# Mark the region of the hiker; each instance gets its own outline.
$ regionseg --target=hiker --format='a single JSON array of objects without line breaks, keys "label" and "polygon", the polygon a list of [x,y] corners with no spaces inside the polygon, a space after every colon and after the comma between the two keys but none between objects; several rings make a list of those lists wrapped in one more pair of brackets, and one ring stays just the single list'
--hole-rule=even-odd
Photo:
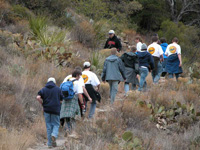
[{"label": "hiker", "polygon": [[163,36],[160,40],[161,44],[159,45],[162,47],[164,60],[162,63],[163,71],[161,75],[163,77],[165,77],[166,73],[167,74],[166,70],[165,66],[166,67],[167,60],[167,56],[165,55],[166,49],[168,45],[165,38]]},{"label": "hiker", "polygon": [[139,59],[139,67],[140,79],[138,91],[145,91],[147,87],[146,78],[147,77],[149,72],[151,72],[154,68],[154,61],[152,55],[148,52],[147,51],[147,47],[145,43],[144,43],[141,48],[141,52],[137,52],[139,53],[137,54]]},{"label": "hiker", "polygon": [[176,79],[178,82],[179,74],[183,73],[182,72],[182,65],[181,52],[181,48],[179,44],[178,46],[178,38],[175,37],[174,39],[173,37],[172,44],[168,45],[167,49],[166,50],[165,55],[168,56],[167,62],[166,65],[166,71],[168,72],[169,76],[169,78],[173,78],[173,77],[175,73]]},{"label": "hiker", "polygon": [[158,39],[158,37],[157,36],[153,36],[152,39],[153,44],[152,42],[152,44],[147,47],[149,48],[147,48],[149,53],[153,56],[154,60],[154,66],[155,66],[153,70],[152,71],[152,75],[153,83],[156,84],[157,84],[159,80],[162,73],[162,66],[161,61],[162,63],[164,59],[163,56],[163,51],[160,45],[158,43],[157,45]]},{"label": "hiker", "polygon": [[137,52],[140,52],[141,51],[142,41],[141,37],[136,37],[135,40],[136,44]]},{"label": "hiker", "polygon": [[[80,116],[80,110],[78,100],[79,100],[84,110],[85,107],[82,96],[83,90],[82,84],[79,81],[80,78],[82,74],[81,71],[77,70],[74,70],[72,74],[72,78],[71,78],[66,82],[62,83],[61,86],[60,86],[63,93],[64,100],[63,100],[61,108],[60,118],[65,120],[65,132],[66,130],[65,137],[67,134],[71,134],[73,130],[75,127],[75,117],[79,118]],[[71,86],[67,88],[67,85],[70,85],[72,82],[72,88]],[[70,90],[73,89],[72,91]],[[66,97],[65,95],[66,92]]]},{"label": "hiker", "polygon": [[47,134],[48,143],[47,144],[49,148],[58,146],[57,145],[56,142],[56,138],[58,137],[60,122],[60,116],[61,102],[63,99],[62,93],[59,87],[56,86],[56,82],[55,78],[52,78],[52,77],[48,79],[47,83],[44,88],[41,89],[38,93],[37,99],[39,102],[43,107],[45,120],[46,124]]},{"label": "hiker", "polygon": [[107,57],[104,63],[104,65],[102,75],[101,77],[103,82],[107,81],[109,84],[110,88],[110,92],[111,104],[113,104],[115,100],[116,95],[118,91],[118,85],[121,80],[122,82],[122,76],[125,81],[126,79],[125,72],[125,68],[121,59],[116,56],[117,50],[116,48],[112,48],[111,51],[111,56]]},{"label": "hiker", "polygon": [[110,30],[109,33],[109,38],[108,38],[104,47],[104,49],[105,49],[109,48],[107,49],[116,48],[118,52],[120,52],[122,48],[121,42],[120,41],[116,35],[115,36],[115,31],[114,30]]},{"label": "hiker", "polygon": [[[84,80],[86,90],[87,90],[89,94],[92,99],[92,102],[90,106],[89,116],[88,117],[89,119],[93,118],[94,113],[95,115],[96,104],[96,100],[100,99],[98,97],[99,93],[98,93],[100,86],[100,82],[96,74],[90,71],[91,64],[89,63],[91,62],[86,62],[82,65],[84,66],[84,71],[82,72],[82,76]],[[97,91],[93,88],[96,87],[97,89]],[[87,97],[86,100],[87,102]]]},{"label": "hiker", "polygon": [[126,81],[124,85],[125,95],[126,96],[129,90],[129,83],[133,84],[132,85],[132,90],[136,90],[136,85],[140,84],[139,83],[138,79],[139,75],[138,76],[139,72],[139,66],[138,57],[135,52],[137,51],[135,50],[137,50],[135,46],[132,46],[131,48],[131,52],[126,52],[119,58],[121,58],[123,62],[125,67]]},{"label": "hiker", "polygon": [[[82,85],[83,91],[84,96],[86,97],[88,101],[92,102],[92,99],[89,95],[85,87],[85,84],[83,78],[82,77],[82,75],[78,81],[80,82],[80,85]],[[81,105],[80,100],[79,102],[78,100],[80,109],[81,115],[82,118],[85,112],[85,110],[83,110]],[[68,75],[64,80],[63,82],[68,82],[66,81],[72,78],[72,75]],[[79,66],[75,67],[75,70],[80,70],[78,71],[82,72],[82,68]],[[83,99],[85,105],[85,103],[86,103]]]}]

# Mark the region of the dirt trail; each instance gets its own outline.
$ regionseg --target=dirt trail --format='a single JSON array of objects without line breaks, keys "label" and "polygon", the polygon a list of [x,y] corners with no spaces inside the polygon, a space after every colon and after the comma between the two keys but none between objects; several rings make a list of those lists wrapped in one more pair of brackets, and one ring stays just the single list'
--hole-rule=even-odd
[{"label": "dirt trail", "polygon": [[[56,139],[57,145],[57,147],[53,148],[50,149],[52,150],[65,150],[65,143],[67,139],[68,138],[64,137],[64,133],[60,132],[59,131],[59,136],[57,140]],[[45,143],[39,143],[31,148],[26,149],[28,150],[49,150],[48,146],[46,144],[47,140],[45,140]],[[105,106],[101,106],[98,108],[96,108],[95,117],[97,117],[99,113],[100,113],[104,112],[109,111],[111,110],[109,105]],[[121,101],[125,98],[123,93],[122,92],[118,92],[117,96],[116,97],[116,101]]]}]

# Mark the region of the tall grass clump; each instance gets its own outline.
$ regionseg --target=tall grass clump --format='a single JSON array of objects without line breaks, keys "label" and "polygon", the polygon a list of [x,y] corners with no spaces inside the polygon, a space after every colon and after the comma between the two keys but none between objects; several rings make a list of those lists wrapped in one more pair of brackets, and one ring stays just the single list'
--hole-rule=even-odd
[{"label": "tall grass clump", "polygon": [[63,43],[66,35],[66,31],[58,27],[48,26],[48,19],[45,17],[31,17],[29,20],[29,26],[31,30],[32,35],[34,36],[36,40],[38,40],[41,44],[41,45],[45,46],[49,46],[54,44]]},{"label": "tall grass clump", "polygon": [[93,52],[91,55],[90,59],[93,71],[95,71],[98,75],[99,73],[99,76],[102,71],[103,66],[105,59],[105,57],[98,52]]}]

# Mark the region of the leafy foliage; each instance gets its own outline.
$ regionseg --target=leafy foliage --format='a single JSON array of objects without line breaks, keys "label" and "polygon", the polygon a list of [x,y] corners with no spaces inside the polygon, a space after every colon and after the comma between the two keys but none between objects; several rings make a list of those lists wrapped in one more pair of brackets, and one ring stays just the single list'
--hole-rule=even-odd
[{"label": "leafy foliage", "polygon": [[165,20],[161,25],[161,28],[158,34],[159,34],[160,37],[165,37],[169,43],[170,43],[173,38],[176,37],[179,39],[179,42],[182,48],[182,54],[188,57],[184,59],[185,64],[190,62],[190,63],[199,58],[199,54],[200,54],[198,49],[199,47],[199,36],[200,30],[194,26],[186,26],[182,23],[181,22],[177,23],[177,24],[169,20]]}]

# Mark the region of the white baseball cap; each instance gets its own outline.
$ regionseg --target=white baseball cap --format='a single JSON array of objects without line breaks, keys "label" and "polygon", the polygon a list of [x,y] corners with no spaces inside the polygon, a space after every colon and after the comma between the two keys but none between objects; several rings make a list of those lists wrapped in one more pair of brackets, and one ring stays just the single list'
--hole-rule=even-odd
[{"label": "white baseball cap", "polygon": [[83,66],[86,67],[90,67],[91,66],[90,62],[84,62]]},{"label": "white baseball cap", "polygon": [[109,33],[110,34],[115,34],[115,31],[114,30],[110,30]]},{"label": "white baseball cap", "polygon": [[51,81],[55,83],[56,83],[56,82],[55,78],[51,77],[50,77],[47,82],[51,82]]}]

